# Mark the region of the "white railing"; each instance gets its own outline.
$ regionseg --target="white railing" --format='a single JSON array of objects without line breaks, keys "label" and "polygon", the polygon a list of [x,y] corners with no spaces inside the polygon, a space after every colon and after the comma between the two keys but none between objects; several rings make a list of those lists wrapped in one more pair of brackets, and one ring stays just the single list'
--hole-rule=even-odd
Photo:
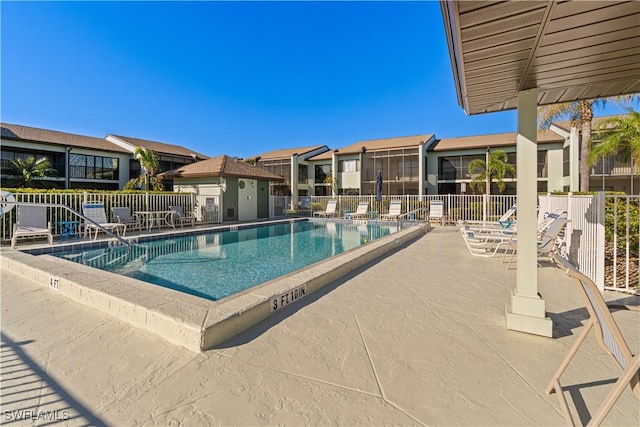
[{"label": "white railing", "polygon": [[640,286],[640,278],[638,274],[640,267],[639,255],[640,251],[638,213],[640,209],[640,196],[606,195],[602,192],[595,195],[548,195],[539,197],[540,212],[551,212],[557,209],[565,210],[571,222],[567,226],[565,237],[566,252],[570,262],[596,283],[601,290],[605,289],[637,293]]},{"label": "white railing", "polygon": [[[18,192],[13,194],[17,203],[36,203],[58,205],[64,205],[78,212],[82,212],[82,204],[89,202],[100,202],[104,204],[107,217],[110,221],[114,221],[111,212],[111,207],[128,206],[132,213],[136,211],[167,210],[170,205],[182,206],[185,213],[193,212],[196,200],[192,193],[130,193],[95,193],[91,192],[63,193],[22,193]],[[77,216],[72,212],[61,207],[51,207],[48,211],[48,219],[51,223],[53,236],[61,235],[61,228],[58,222],[78,220]],[[12,209],[3,215],[0,222],[0,238],[4,241],[10,240],[13,230],[13,225],[16,221],[16,209]]]}]

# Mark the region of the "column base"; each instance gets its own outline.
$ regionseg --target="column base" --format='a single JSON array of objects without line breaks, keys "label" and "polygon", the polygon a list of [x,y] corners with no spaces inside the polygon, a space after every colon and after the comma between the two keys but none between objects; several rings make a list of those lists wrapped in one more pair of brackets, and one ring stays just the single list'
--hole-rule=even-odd
[{"label": "column base", "polygon": [[516,290],[512,291],[511,304],[506,303],[506,314],[507,328],[509,329],[547,337],[552,337],[553,323],[549,317],[546,317],[545,307],[545,303],[543,299],[536,297],[535,298],[518,295]]}]

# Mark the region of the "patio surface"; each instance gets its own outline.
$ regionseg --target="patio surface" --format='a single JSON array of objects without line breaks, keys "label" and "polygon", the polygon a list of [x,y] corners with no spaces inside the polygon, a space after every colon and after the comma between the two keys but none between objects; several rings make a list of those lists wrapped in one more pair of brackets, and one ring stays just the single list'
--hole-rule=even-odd
[{"label": "patio surface", "polygon": [[[96,310],[83,306],[27,279],[2,269],[1,304],[2,423],[9,425],[44,425],[52,418],[69,425],[339,425],[564,425],[556,396],[543,393],[551,377],[579,333],[588,315],[570,279],[546,262],[539,270],[539,288],[555,326],[553,340],[505,329],[505,304],[515,283],[515,270],[508,271],[500,259],[471,257],[454,227],[438,227],[417,241],[300,301],[218,348],[199,354],[172,344]],[[601,350],[590,335],[563,377],[575,421],[586,423],[621,372],[613,360]],[[640,405],[630,389],[626,389],[604,425],[640,425]],[[614,315],[633,353],[640,351],[640,313],[617,311]],[[640,306],[640,298],[607,291],[605,299]]]}]

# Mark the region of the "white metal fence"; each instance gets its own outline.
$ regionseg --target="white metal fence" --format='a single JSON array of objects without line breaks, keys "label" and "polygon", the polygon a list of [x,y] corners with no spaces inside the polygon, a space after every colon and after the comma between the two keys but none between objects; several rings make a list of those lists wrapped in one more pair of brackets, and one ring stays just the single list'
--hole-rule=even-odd
[{"label": "white metal fence", "polygon": [[[112,220],[111,207],[129,207],[131,212],[140,211],[167,210],[170,205],[182,206],[185,213],[193,212],[198,203],[193,193],[130,193],[98,193],[78,192],[76,193],[14,193],[15,201],[26,203],[60,204],[65,205],[81,213],[83,203],[94,202],[104,203],[107,219]],[[73,213],[63,208],[52,207],[48,209],[48,218],[52,226],[52,233],[56,236],[62,232],[59,222],[66,221],[78,220]],[[2,216],[0,223],[0,238],[4,241],[10,240],[16,218],[17,209],[12,209]]]},{"label": "white metal fence", "polygon": [[540,212],[551,212],[557,209],[566,210],[569,221],[565,235],[566,250],[569,260],[583,273],[592,279],[601,290],[607,289],[620,291],[637,292],[640,286],[640,278],[638,274],[640,267],[639,255],[640,249],[640,225],[638,220],[640,207],[640,196],[607,195],[603,192],[596,195],[548,195],[539,197]]},{"label": "white metal fence", "polygon": [[383,196],[381,200],[377,201],[374,195],[368,196],[339,196],[335,197],[323,196],[310,196],[311,209],[301,209],[300,203],[301,197],[299,199],[299,205],[292,208],[291,203],[291,197],[281,196],[272,196],[272,216],[283,215],[289,211],[304,215],[312,215],[314,211],[325,211],[328,200],[338,199],[338,214],[342,216],[349,211],[355,211],[359,202],[366,200],[369,204],[369,211],[387,214],[391,200],[402,200],[402,212],[404,213],[423,208],[428,209],[431,200],[439,200],[443,202],[446,220],[448,222],[454,222],[458,220],[496,220],[501,216],[512,206],[516,203],[516,195],[433,195],[417,196],[413,195]]},{"label": "white metal fence", "polygon": [[[637,292],[640,285],[640,262],[639,258],[640,246],[640,196],[607,195],[600,193],[596,195],[539,195],[539,215],[560,209],[566,211],[569,221],[564,237],[565,250],[570,261],[601,288]],[[82,202],[104,202],[106,214],[111,218],[111,207],[128,206],[132,212],[146,210],[167,210],[169,205],[182,206],[185,213],[195,214],[198,223],[222,223],[222,202],[220,196],[204,196],[191,193],[99,193],[80,192],[76,193],[14,193],[16,202],[62,204],[81,212]],[[431,200],[443,201],[445,220],[450,223],[459,220],[496,220],[516,203],[516,195],[435,195],[421,196],[405,195],[401,196],[385,196],[379,201],[373,196],[338,196],[338,215],[342,216],[348,211],[355,211],[359,202],[368,201],[369,210],[381,214],[388,213],[391,200],[402,200],[402,213],[424,209],[428,210]],[[278,217],[292,212],[291,197],[270,196],[269,217]],[[73,220],[74,214],[62,208],[49,208],[49,216],[55,236],[61,233],[59,222]],[[309,208],[294,207],[293,213],[312,216],[314,211],[325,210],[327,203],[332,197],[311,196]],[[0,238],[5,242],[11,238],[12,226],[16,221],[16,208],[3,215],[0,224]]]}]

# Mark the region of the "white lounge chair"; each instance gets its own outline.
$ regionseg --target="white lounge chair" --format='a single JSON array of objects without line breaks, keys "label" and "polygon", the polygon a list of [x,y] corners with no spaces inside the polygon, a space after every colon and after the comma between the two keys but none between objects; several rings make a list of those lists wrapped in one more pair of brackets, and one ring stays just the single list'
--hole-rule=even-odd
[{"label": "white lounge chair", "polygon": [[391,200],[389,208],[389,212],[380,216],[380,219],[384,221],[397,220],[398,218],[402,213],[402,201],[398,200]]},{"label": "white lounge chair", "polygon": [[113,217],[116,222],[130,226],[141,230],[141,223],[137,215],[135,214],[132,216],[128,207],[111,207]]},{"label": "white lounge chair", "polygon": [[49,244],[53,245],[53,237],[51,229],[51,223],[47,221],[47,211],[45,206],[24,206],[18,205],[17,210],[17,221],[13,227],[13,232],[11,240],[11,247],[15,249],[18,237],[47,237]]},{"label": "white lounge chair", "polygon": [[337,200],[331,200],[327,201],[327,206],[325,210],[323,211],[318,211],[314,212],[314,216],[322,216],[327,217],[336,215],[337,204]]},{"label": "white lounge chair", "polygon": [[98,224],[99,226],[91,222],[86,222],[83,224],[84,228],[84,236],[90,235],[93,230],[95,230],[94,240],[97,239],[98,233],[104,229],[110,231],[114,230],[119,235],[124,236],[126,232],[126,224],[115,222],[108,222],[107,219],[103,203],[86,203],[82,205],[83,215],[87,218]]},{"label": "white lounge chair", "polygon": [[355,212],[349,214],[349,219],[368,219],[368,209],[369,203],[367,202],[359,202],[359,203]]},{"label": "white lounge chair", "polygon": [[195,226],[196,217],[194,216],[185,215],[182,206],[169,206],[169,210],[173,211],[172,216],[174,226],[178,222],[183,228],[185,223],[189,223],[191,226]]},{"label": "white lounge chair", "polygon": [[469,230],[474,230],[490,228],[493,229],[509,229],[514,227],[515,223],[512,217],[515,213],[517,209],[517,205],[513,204],[497,221],[471,221],[459,220],[458,224],[462,231]]}]

